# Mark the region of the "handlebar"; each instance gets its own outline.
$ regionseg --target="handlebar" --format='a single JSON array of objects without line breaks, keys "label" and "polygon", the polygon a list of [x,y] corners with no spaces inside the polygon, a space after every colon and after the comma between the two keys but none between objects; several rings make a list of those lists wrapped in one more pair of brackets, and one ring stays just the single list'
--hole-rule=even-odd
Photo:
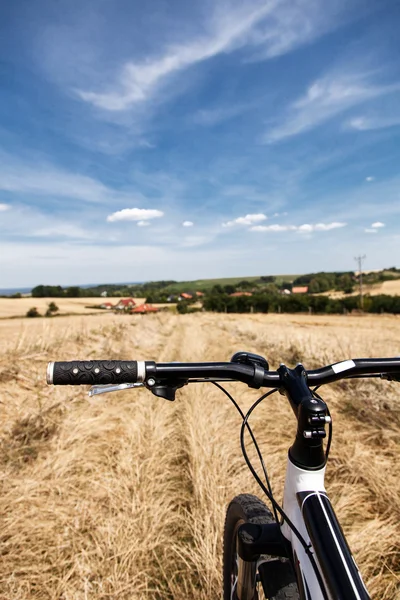
[{"label": "handlebar", "polygon": [[[91,361],[49,362],[47,369],[47,383],[55,385],[82,385],[140,383],[150,387],[160,381],[165,385],[180,386],[193,381],[240,381],[254,388],[264,387],[269,388],[284,386],[281,375],[278,371],[270,371],[262,367],[260,363],[249,360],[247,364],[240,362],[170,363],[157,363],[150,361],[95,360]],[[398,380],[400,376],[400,357],[392,358],[367,358],[351,359],[325,366],[319,369],[306,371],[308,385],[318,386],[343,379],[362,376],[379,375],[385,378]]]}]

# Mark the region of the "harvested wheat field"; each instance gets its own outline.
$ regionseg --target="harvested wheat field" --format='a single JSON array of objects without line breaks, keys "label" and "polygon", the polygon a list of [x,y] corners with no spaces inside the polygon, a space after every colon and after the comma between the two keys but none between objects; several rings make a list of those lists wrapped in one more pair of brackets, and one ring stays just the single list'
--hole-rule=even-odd
[{"label": "harvested wheat field", "polygon": [[[59,314],[78,314],[87,315],[99,312],[107,312],[99,310],[97,307],[104,302],[109,302],[114,305],[118,303],[119,298],[88,297],[70,298],[43,298],[23,297],[18,299],[12,298],[0,298],[0,319],[7,318],[24,317],[30,308],[35,307],[44,316],[50,302],[54,302],[59,307]],[[145,302],[145,298],[133,298],[137,305]]]},{"label": "harvested wheat field", "polygon": [[[44,383],[47,360],[95,359],[108,358],[174,361],[226,360],[238,349],[264,354],[275,369],[282,360],[291,366],[301,359],[310,368],[352,357],[399,355],[400,345],[400,319],[393,317],[328,317],[276,315],[221,315],[202,313],[181,316],[163,313],[139,319],[127,316],[47,318],[45,325],[27,320],[18,324],[4,321],[0,327],[0,393],[2,462],[0,600],[125,600],[148,599],[205,600],[221,598],[221,540],[225,509],[230,498],[241,491],[260,494],[241,458],[239,440],[240,419],[226,397],[213,385],[197,384],[178,392],[176,403],[158,399],[145,390],[121,392],[88,399],[85,388],[49,387]],[[333,415],[334,437],[327,472],[327,488],[372,597],[379,600],[400,598],[400,385],[372,380],[336,384],[321,391]],[[294,418],[285,399],[276,393],[255,411],[253,421],[277,496],[281,497],[286,452],[295,431]],[[248,407],[258,392],[230,384],[243,407]]]}]

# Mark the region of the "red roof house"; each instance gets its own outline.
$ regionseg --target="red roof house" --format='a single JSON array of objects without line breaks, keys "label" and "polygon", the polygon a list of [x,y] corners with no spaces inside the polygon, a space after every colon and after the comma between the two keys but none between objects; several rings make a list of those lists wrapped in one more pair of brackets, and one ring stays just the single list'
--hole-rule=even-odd
[{"label": "red roof house", "polygon": [[107,302],[100,304],[100,308],[105,309],[109,309],[113,308],[113,307],[112,303],[108,302]]},{"label": "red roof house", "polygon": [[232,297],[251,296],[252,296],[252,293],[250,292],[235,292],[229,295]]},{"label": "red roof house", "polygon": [[293,287],[292,289],[292,293],[295,294],[303,294],[308,292],[308,286],[300,286],[296,287]]},{"label": "red roof house", "polygon": [[117,304],[115,307],[117,310],[126,310],[132,308],[136,306],[136,304],[132,298],[127,298],[129,299],[121,299]]},{"label": "red roof house", "polygon": [[204,293],[200,291],[196,291],[196,296],[199,297],[204,297],[205,294]]},{"label": "red roof house", "polygon": [[158,308],[153,306],[150,304],[143,304],[138,306],[137,306],[131,310],[131,314],[144,314],[158,312]]},{"label": "red roof house", "polygon": [[181,293],[180,296],[181,298],[186,299],[192,299],[192,295],[188,293]]}]

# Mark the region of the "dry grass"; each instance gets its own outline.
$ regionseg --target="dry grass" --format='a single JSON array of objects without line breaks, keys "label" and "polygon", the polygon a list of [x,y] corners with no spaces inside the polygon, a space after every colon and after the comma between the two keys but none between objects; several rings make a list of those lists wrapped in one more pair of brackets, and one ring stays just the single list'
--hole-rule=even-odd
[{"label": "dry grass", "polygon": [[[220,598],[221,538],[225,508],[231,496],[243,491],[259,493],[240,457],[239,420],[229,402],[214,386],[197,384],[180,391],[175,404],[159,399],[142,390],[108,395],[89,400],[81,388],[48,388],[43,381],[47,360],[106,357],[165,360],[224,360],[240,348],[266,355],[274,368],[282,361],[293,363],[300,359],[309,367],[353,356],[387,356],[399,354],[400,319],[393,317],[309,317],[278,315],[217,315],[201,313],[193,315],[156,314],[139,319],[118,316],[52,319],[41,322],[4,321],[0,327],[1,484],[0,600],[212,599]],[[334,439],[328,471],[328,490],[373,598],[387,600],[400,597],[400,466],[398,461],[400,446],[399,390],[394,384],[369,382],[338,384],[325,392],[334,418]],[[278,497],[282,493],[282,469],[294,428],[293,418],[283,397],[275,395],[261,406],[253,419]],[[248,406],[255,393],[237,384],[233,388],[244,407]]]},{"label": "dry grass", "polygon": [[[363,286],[364,294],[367,294],[371,296],[381,295],[382,294],[394,296],[395,295],[400,295],[400,278],[395,280],[390,280],[375,284],[368,284]],[[337,291],[333,291],[325,292],[321,295],[326,295],[335,298],[341,298],[351,296],[355,296],[359,295],[359,291],[356,285],[355,290],[350,294],[344,294],[344,292]]]},{"label": "dry grass", "polygon": [[[0,298],[0,318],[7,318],[24,317],[27,311],[32,307],[36,307],[41,314],[44,315],[50,302],[55,302],[59,309],[59,314],[78,314],[87,315],[96,312],[95,306],[107,302],[114,304],[118,303],[119,298],[105,298],[101,297],[77,298],[41,298],[23,297],[18,299],[8,298]],[[134,298],[136,304],[141,304],[145,302],[145,298]]]}]

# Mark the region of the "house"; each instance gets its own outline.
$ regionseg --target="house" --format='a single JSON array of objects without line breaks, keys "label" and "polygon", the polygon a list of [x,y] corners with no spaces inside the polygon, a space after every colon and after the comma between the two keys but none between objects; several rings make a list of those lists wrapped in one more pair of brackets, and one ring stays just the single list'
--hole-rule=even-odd
[{"label": "house", "polygon": [[109,310],[113,308],[113,307],[112,303],[108,302],[107,302],[100,304],[100,308]]},{"label": "house", "polygon": [[203,297],[204,297],[205,294],[204,293],[200,291],[196,291],[196,296],[200,298]]},{"label": "house", "polygon": [[249,297],[253,295],[251,292],[235,292],[229,295],[232,297],[238,297],[247,296]]},{"label": "house", "polygon": [[292,293],[295,294],[303,294],[308,293],[308,286],[297,286],[293,287],[292,288]]},{"label": "house", "polygon": [[127,298],[129,299],[121,299],[114,308],[117,310],[128,310],[135,307],[137,305],[136,304],[132,298]]},{"label": "house", "polygon": [[185,300],[189,300],[193,298],[192,294],[186,293],[181,293],[180,296],[180,298]]},{"label": "house", "polygon": [[145,304],[147,303],[137,306],[131,310],[131,314],[141,314],[154,313],[159,311],[160,310],[156,307],[155,307],[150,304]]},{"label": "house", "polygon": [[288,289],[286,288],[282,290],[279,292],[283,295],[290,295],[291,293],[292,292]]}]

